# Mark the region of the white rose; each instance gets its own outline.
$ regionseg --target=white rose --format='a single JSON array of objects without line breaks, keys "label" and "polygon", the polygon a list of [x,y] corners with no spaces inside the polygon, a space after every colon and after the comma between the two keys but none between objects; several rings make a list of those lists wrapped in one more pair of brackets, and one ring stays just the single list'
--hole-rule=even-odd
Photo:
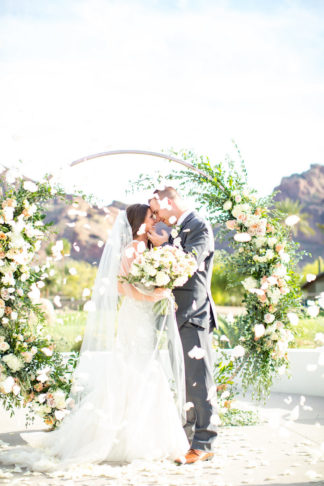
[{"label": "white rose", "polygon": [[226,211],[230,210],[232,207],[232,202],[229,200],[227,200],[223,205],[223,209]]},{"label": "white rose", "polygon": [[162,271],[158,271],[156,277],[156,283],[158,287],[162,287],[169,283],[170,279],[168,275],[164,272]]},{"label": "white rose", "polygon": [[271,324],[275,319],[275,316],[273,314],[267,313],[266,315],[265,313],[264,319],[267,324]]},{"label": "white rose", "polygon": [[258,283],[253,277],[249,277],[247,278],[241,282],[245,289],[249,291],[250,289],[255,288],[258,286]]},{"label": "white rose", "polygon": [[280,252],[280,256],[281,260],[285,263],[288,263],[290,261],[290,257],[289,254],[285,253],[286,252],[282,252],[281,254]]},{"label": "white rose", "polygon": [[153,268],[155,267],[149,264],[147,264],[146,266],[145,264],[144,271],[150,276],[155,276],[157,272],[155,268]]},{"label": "white rose", "polygon": [[267,241],[265,237],[257,237],[254,241],[257,248],[260,248],[265,245],[266,240]]},{"label": "white rose", "polygon": [[265,334],[265,326],[262,324],[257,324],[254,326],[254,330],[255,338],[257,338],[257,339],[261,337]]},{"label": "white rose", "polygon": [[270,237],[272,238],[268,238],[267,242],[269,247],[273,247],[277,242],[278,241],[276,237]]},{"label": "white rose", "polygon": [[270,249],[266,251],[265,257],[268,261],[269,260],[273,259],[275,255],[273,250]]},{"label": "white rose", "polygon": [[56,408],[61,409],[65,408],[66,406],[65,394],[64,393],[62,390],[58,390],[53,393],[53,396],[55,403]]},{"label": "white rose", "polygon": [[131,275],[135,276],[135,277],[140,275],[140,271],[138,267],[134,264],[132,264],[130,271]]},{"label": "white rose", "polygon": [[184,285],[187,281],[188,280],[187,276],[180,276],[182,277],[178,277],[174,282],[174,286],[176,287],[180,287]]},{"label": "white rose", "polygon": [[251,212],[251,208],[249,204],[238,204],[233,208],[232,213],[232,215],[236,218],[243,213],[249,213]]},{"label": "white rose", "polygon": [[176,238],[178,236],[178,232],[174,227],[171,231],[171,234],[172,238]]},{"label": "white rose", "polygon": [[8,376],[5,380],[0,383],[0,388],[3,393],[7,394],[11,392],[15,383],[13,377]]},{"label": "white rose", "polygon": [[0,351],[4,351],[3,352],[7,351],[10,347],[8,343],[6,342],[0,342]]},{"label": "white rose", "polygon": [[48,357],[52,356],[53,352],[54,351],[46,347],[42,347],[44,348],[41,348],[41,351]]},{"label": "white rose", "polygon": [[5,355],[2,359],[13,372],[14,372],[18,371],[24,367],[24,365],[23,361],[13,354],[7,354],[9,355]]}]

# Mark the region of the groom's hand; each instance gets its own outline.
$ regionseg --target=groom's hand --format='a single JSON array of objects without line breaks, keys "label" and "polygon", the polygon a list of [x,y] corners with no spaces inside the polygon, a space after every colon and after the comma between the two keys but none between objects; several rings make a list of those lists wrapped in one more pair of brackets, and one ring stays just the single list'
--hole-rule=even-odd
[{"label": "groom's hand", "polygon": [[156,232],[152,229],[152,230],[148,232],[148,237],[154,246],[160,246],[165,243],[167,242],[169,237],[167,232],[164,230],[162,230],[162,234],[160,234]]}]

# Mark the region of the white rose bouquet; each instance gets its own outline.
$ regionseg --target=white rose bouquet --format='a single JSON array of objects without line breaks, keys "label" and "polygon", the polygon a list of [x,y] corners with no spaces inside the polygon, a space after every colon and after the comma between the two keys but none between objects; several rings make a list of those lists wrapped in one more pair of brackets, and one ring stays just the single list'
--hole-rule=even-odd
[{"label": "white rose bouquet", "polygon": [[[183,286],[194,273],[197,269],[197,264],[193,255],[185,252],[176,246],[166,245],[161,247],[155,247],[140,254],[135,258],[131,265],[129,273],[126,277],[120,277],[124,280],[133,285],[140,290],[152,290],[157,287],[171,289]],[[163,299],[154,305],[154,310],[160,314],[166,314],[168,307],[168,299]]]}]

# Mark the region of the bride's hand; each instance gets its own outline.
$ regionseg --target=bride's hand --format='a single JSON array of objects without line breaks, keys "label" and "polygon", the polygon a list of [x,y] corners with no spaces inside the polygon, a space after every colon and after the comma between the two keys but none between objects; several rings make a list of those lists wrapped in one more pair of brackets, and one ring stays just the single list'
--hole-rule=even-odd
[{"label": "bride's hand", "polygon": [[155,300],[157,301],[160,300],[167,298],[169,298],[171,294],[171,289],[165,288],[156,288],[153,293],[154,299]]}]

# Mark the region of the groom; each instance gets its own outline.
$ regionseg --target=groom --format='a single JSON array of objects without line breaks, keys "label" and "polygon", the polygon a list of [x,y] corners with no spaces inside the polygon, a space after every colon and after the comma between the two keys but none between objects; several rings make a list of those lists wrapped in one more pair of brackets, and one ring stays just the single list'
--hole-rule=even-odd
[{"label": "groom", "polygon": [[188,464],[196,462],[208,460],[213,457],[212,447],[217,435],[216,426],[211,421],[211,417],[216,411],[213,405],[216,394],[216,388],[213,379],[213,364],[211,342],[213,328],[217,326],[215,307],[210,290],[214,250],[214,240],[211,228],[195,211],[189,209],[188,204],[180,196],[174,188],[169,186],[154,192],[154,197],[149,201],[151,209],[157,220],[164,223],[168,226],[177,226],[169,237],[165,230],[161,235],[152,230],[147,235],[155,247],[165,244],[180,244],[183,250],[194,255],[197,260],[198,269],[183,287],[174,289],[173,293],[178,307],[176,315],[184,353],[186,382],[186,400],[191,406],[187,412],[187,422],[184,427],[191,447],[184,459],[179,459],[175,462]]}]

